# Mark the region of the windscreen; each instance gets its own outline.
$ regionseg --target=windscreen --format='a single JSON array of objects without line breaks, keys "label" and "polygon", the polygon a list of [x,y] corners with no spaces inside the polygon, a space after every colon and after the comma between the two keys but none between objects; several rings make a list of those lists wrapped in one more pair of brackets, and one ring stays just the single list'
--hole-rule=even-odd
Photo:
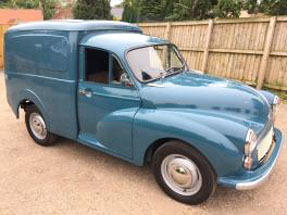
[{"label": "windscreen", "polygon": [[142,82],[145,82],[169,75],[184,69],[185,65],[183,61],[180,57],[178,53],[179,53],[175,46],[171,45],[158,45],[156,46],[152,46],[135,49],[128,52],[127,57],[128,62],[133,72],[138,80]]}]

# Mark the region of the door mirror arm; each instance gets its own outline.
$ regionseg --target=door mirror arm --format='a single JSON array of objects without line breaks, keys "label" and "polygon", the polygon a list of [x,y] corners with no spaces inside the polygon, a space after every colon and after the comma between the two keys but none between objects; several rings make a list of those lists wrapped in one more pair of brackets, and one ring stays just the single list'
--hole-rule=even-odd
[{"label": "door mirror arm", "polygon": [[123,73],[120,78],[120,82],[125,86],[132,87],[130,86],[134,86],[133,85],[128,76],[126,73]]}]

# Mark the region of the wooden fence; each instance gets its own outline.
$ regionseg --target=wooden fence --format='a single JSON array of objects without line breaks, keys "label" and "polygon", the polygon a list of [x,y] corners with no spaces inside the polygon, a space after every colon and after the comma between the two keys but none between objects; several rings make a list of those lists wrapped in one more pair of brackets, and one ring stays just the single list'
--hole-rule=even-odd
[{"label": "wooden fence", "polygon": [[3,60],[4,62],[4,56],[3,52],[4,46],[4,33],[13,25],[4,24],[0,24],[0,72],[2,68],[3,70],[4,65]]},{"label": "wooden fence", "polygon": [[255,86],[260,90],[263,86],[274,89],[287,90],[287,17],[281,16],[279,17],[249,18],[226,20],[214,20],[187,22],[157,23],[143,23],[139,25],[145,34],[165,38],[171,41],[177,45],[191,68],[205,72],[205,73],[242,81],[248,84]]}]

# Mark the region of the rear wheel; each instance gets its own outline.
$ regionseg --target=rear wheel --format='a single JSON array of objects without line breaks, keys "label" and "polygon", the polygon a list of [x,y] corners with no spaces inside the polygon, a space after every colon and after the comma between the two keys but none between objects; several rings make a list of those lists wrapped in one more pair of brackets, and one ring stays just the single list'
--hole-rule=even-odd
[{"label": "rear wheel", "polygon": [[46,122],[40,111],[39,111],[35,105],[30,105],[24,110],[26,111],[25,118],[26,127],[28,132],[32,138],[36,143],[40,145],[45,146],[53,145],[55,142],[57,136],[53,134],[52,134],[48,131]]},{"label": "rear wheel", "polygon": [[214,192],[216,188],[216,176],[208,162],[202,155],[191,147],[178,141],[171,141],[162,146],[154,153],[152,165],[154,175],[157,182],[165,193],[166,193],[171,197],[178,201],[192,205],[199,204],[207,200]]}]

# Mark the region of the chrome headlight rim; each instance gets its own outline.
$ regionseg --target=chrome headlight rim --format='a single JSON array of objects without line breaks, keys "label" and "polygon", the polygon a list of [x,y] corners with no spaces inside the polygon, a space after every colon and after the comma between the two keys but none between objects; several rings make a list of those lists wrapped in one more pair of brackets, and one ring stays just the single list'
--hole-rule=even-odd
[{"label": "chrome headlight rim", "polygon": [[273,105],[275,105],[275,106],[280,104],[280,97],[276,95],[275,94],[273,101]]},{"label": "chrome headlight rim", "polygon": [[252,154],[256,148],[257,146],[257,140],[258,142],[257,136],[254,130],[253,130],[249,128],[247,133],[244,148],[244,156],[243,165],[245,169],[249,170],[251,169],[253,165],[253,161]]},{"label": "chrome headlight rim", "polygon": [[253,130],[249,128],[246,136],[244,148],[244,153],[246,156],[251,155],[256,148],[257,144],[257,136],[254,130]]},{"label": "chrome headlight rim", "polygon": [[272,105],[273,119],[274,123],[276,119],[276,113],[278,109],[279,103],[280,105],[280,100],[279,96],[275,95],[273,101]]}]

